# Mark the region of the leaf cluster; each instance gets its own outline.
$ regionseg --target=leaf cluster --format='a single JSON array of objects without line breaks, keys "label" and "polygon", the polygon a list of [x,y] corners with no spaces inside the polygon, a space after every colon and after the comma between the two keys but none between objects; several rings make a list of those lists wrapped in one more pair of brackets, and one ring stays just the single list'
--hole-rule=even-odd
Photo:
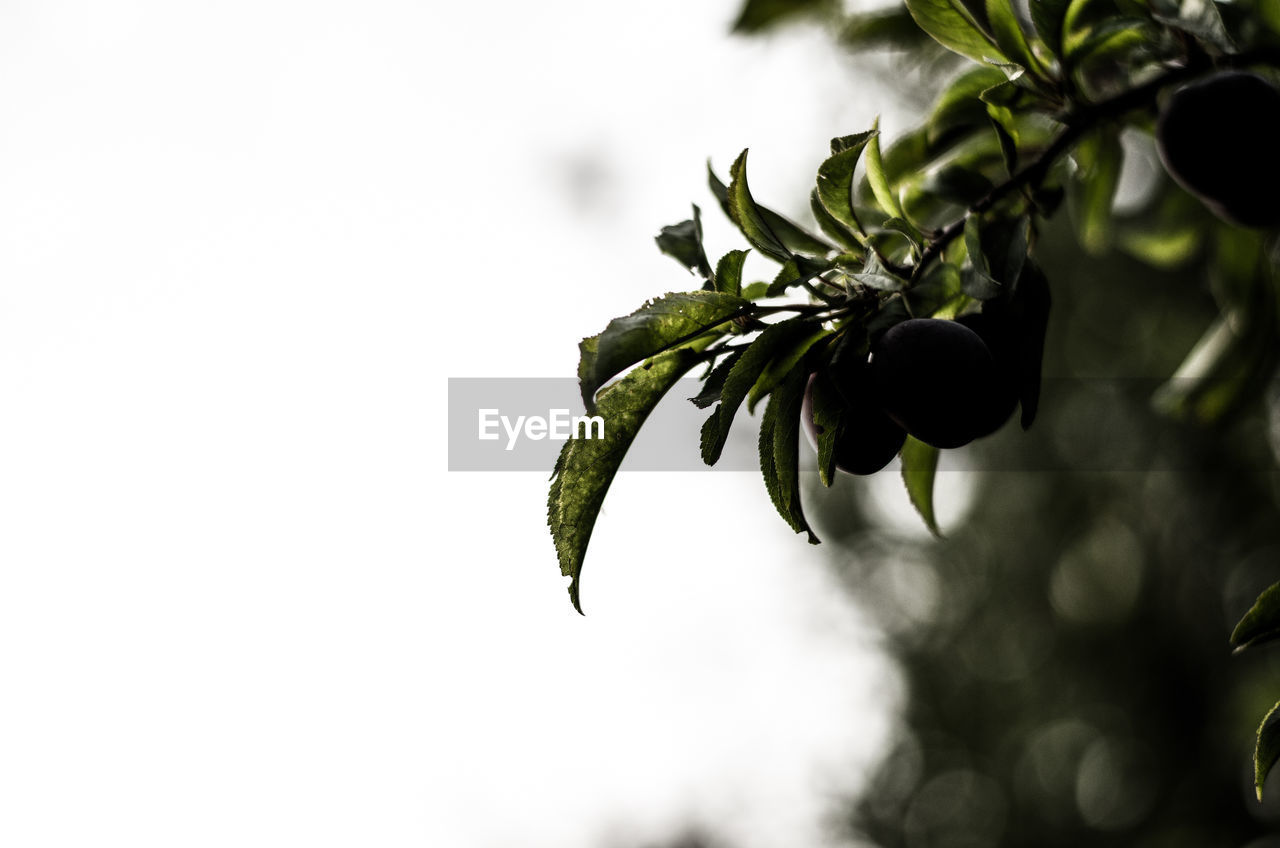
[{"label": "leaf cluster", "polygon": [[[817,542],[800,502],[800,424],[809,378],[842,360],[862,359],[884,331],[907,318],[954,318],[977,312],[1010,328],[1022,427],[1031,426],[1039,406],[1041,353],[1049,323],[1050,281],[1034,250],[1044,220],[1067,208],[1082,248],[1095,253],[1119,249],[1158,267],[1171,267],[1206,252],[1218,258],[1223,319],[1159,398],[1169,412],[1207,422],[1219,420],[1249,400],[1275,365],[1275,355],[1258,356],[1280,321],[1271,236],[1237,229],[1214,219],[1166,179],[1135,215],[1116,211],[1125,163],[1135,143],[1149,147],[1154,115],[1169,89],[1220,68],[1274,68],[1280,39],[1275,16],[1250,0],[1224,5],[1194,0],[1034,0],[1026,9],[1011,0],[914,0],[868,13],[846,14],[830,2],[751,1],[745,4],[735,29],[752,33],[805,16],[826,20],[852,50],[899,50],[925,57],[954,56],[957,70],[941,86],[925,120],[890,143],[875,122],[865,130],[832,139],[809,195],[813,226],[794,221],[755,200],[749,184],[745,149],[729,167],[727,184],[708,167],[710,193],[747,243],[710,261],[696,204],[691,218],[663,228],[656,243],[699,281],[692,290],[666,293],[581,342],[579,375],[585,407],[606,417],[605,441],[567,443],[556,465],[549,502],[549,523],[574,605],[580,610],[580,572],[596,514],[625,452],[648,413],[681,377],[702,365],[701,389],[689,400],[709,413],[700,433],[702,459],[712,465],[719,459],[741,406],[751,413],[763,403],[758,454],[766,492],[788,526]],[[937,534],[931,494],[939,449],[909,438],[900,456],[910,501]],[[830,486],[844,400],[821,390],[812,394],[820,479]],[[746,282],[748,252],[778,267],[769,278]]]}]

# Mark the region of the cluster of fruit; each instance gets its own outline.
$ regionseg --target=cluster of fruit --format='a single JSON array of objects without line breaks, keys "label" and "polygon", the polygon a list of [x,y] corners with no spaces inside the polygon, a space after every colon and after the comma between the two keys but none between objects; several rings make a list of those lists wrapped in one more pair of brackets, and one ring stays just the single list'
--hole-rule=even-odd
[{"label": "cluster of fruit", "polygon": [[[953,319],[909,319],[892,327],[877,340],[868,356],[835,362],[810,377],[802,418],[815,443],[823,430],[814,417],[813,391],[820,389],[837,399],[842,412],[834,446],[836,468],[862,476],[880,471],[899,453],[908,435],[937,448],[957,448],[1001,428],[1018,405],[1018,349],[1012,338],[1017,329],[982,312]],[[1225,70],[1174,91],[1161,110],[1156,133],[1158,151],[1169,174],[1223,220],[1242,226],[1262,228],[1280,226],[1280,168],[1276,167],[1275,137],[1280,136],[1280,90],[1255,73]]]},{"label": "cluster of fruit", "polygon": [[811,376],[805,400],[804,421],[815,442],[822,430],[813,417],[813,392],[824,381],[841,403],[840,428],[834,445],[835,465],[846,472],[863,475],[875,473],[885,467],[902,447],[908,434],[936,448],[956,448],[996,431],[1010,418],[1019,400],[1010,328],[983,313],[972,313],[954,319],[909,319],[893,326],[878,339],[867,359],[839,360]]}]

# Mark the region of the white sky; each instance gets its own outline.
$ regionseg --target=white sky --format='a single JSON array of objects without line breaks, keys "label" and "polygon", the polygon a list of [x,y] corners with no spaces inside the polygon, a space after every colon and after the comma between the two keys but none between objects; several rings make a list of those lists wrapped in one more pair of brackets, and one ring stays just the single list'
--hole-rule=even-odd
[{"label": "white sky", "polygon": [[658,228],[703,205],[713,254],[737,245],[704,187],[703,160],[712,155],[722,174],[741,147],[751,146],[754,190],[797,215],[828,137],[866,129],[876,109],[895,120],[877,81],[860,84],[816,32],[754,42],[724,36],[736,2],[454,4],[370,2],[6,2],[0,12],[0,763],[0,845],[429,846],[444,848],[639,846],[691,821],[722,829],[744,848],[823,844],[823,815],[875,754],[897,692],[817,551],[784,528],[755,475],[624,475],[612,489],[588,559],[584,619],[571,612],[545,526],[546,480],[539,475],[446,473],[446,378],[574,374],[577,340],[653,295],[691,282],[651,241]]}]

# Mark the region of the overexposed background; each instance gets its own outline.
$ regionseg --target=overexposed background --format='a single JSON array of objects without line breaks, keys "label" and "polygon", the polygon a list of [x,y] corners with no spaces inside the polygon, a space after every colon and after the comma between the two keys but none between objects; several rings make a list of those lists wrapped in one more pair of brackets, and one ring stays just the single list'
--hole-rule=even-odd
[{"label": "overexposed background", "polygon": [[828,819],[874,758],[900,693],[868,630],[828,574],[820,553],[786,530],[754,474],[626,474],[613,486],[587,562],[583,619],[571,611],[545,526],[546,479],[536,474],[448,474],[444,409],[447,377],[572,375],[578,340],[651,296],[692,282],[651,243],[659,228],[703,206],[712,256],[738,245],[704,186],[707,155],[723,174],[741,147],[752,147],[752,188],[792,215],[803,216],[809,182],[831,136],[862,130],[881,111],[890,132],[903,127],[878,79],[859,80],[821,33],[803,27],[763,41],[728,37],[737,2],[423,4],[419,2],[6,2],[0,29],[0,845],[637,847],[702,827],[746,848],[829,844]]}]

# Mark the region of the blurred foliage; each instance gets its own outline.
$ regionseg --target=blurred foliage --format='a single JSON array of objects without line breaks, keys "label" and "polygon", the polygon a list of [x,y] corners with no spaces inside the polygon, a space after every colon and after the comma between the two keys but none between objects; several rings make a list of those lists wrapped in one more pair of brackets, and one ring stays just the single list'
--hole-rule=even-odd
[{"label": "blurred foliage", "polygon": [[969,474],[972,507],[942,541],[892,532],[875,514],[872,485],[846,476],[831,497],[813,497],[810,512],[852,594],[884,631],[885,646],[900,662],[907,701],[891,752],[849,814],[849,831],[882,846],[1241,846],[1274,831],[1280,807],[1253,801],[1249,761],[1253,726],[1274,697],[1278,666],[1270,654],[1232,658],[1227,642],[1233,624],[1280,569],[1277,477],[1268,453],[1260,404],[1213,431],[1173,420],[1153,408],[1149,398],[1156,381],[1131,375],[1166,373],[1217,313],[1198,262],[1172,275],[1115,255],[1083,258],[1065,226],[1048,232],[1040,246],[1046,266],[1057,269],[1056,309],[1046,351],[1045,395],[1039,425],[1027,433],[1008,430],[968,448]]}]

